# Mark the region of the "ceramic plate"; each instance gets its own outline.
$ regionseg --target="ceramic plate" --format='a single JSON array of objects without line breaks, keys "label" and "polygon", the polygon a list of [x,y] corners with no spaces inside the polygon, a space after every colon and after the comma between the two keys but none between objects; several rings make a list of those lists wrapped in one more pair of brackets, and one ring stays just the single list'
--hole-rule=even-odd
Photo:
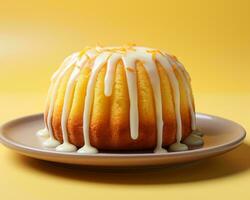
[{"label": "ceramic plate", "polygon": [[84,165],[93,166],[138,166],[161,165],[165,165],[188,162],[206,158],[224,153],[233,149],[240,145],[245,137],[246,134],[244,129],[238,124],[232,121],[228,120],[222,118],[204,114],[198,114],[196,115],[198,126],[204,134],[204,146],[198,149],[181,152],[175,152],[158,154],[152,153],[107,153],[89,154],[83,155],[75,153],[71,153],[57,152],[53,149],[46,149],[41,146],[42,139],[36,136],[36,131],[44,127],[43,116],[42,114],[36,114],[11,121],[2,125],[0,129],[0,141],[7,147],[27,156],[39,159],[63,163]]}]

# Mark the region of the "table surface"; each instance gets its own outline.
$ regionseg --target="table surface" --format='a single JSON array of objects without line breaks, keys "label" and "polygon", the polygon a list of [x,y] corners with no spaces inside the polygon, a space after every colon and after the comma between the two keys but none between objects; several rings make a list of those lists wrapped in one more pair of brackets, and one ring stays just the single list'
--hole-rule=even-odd
[{"label": "table surface", "polygon": [[[23,198],[41,200],[57,197],[61,199],[79,199],[88,197],[92,199],[108,199],[113,198],[126,199],[130,197],[146,199],[152,199],[156,197],[170,197],[173,199],[183,196],[187,198],[193,198],[202,197],[202,199],[211,199],[227,197],[227,199],[233,199],[237,198],[244,199],[250,199],[249,183],[250,179],[250,138],[248,134],[243,144],[238,148],[230,152],[223,155],[193,163],[155,169],[133,169],[124,171],[105,169],[95,169],[52,163],[29,158],[18,154],[0,145],[0,194],[7,199],[12,199]],[[250,101],[250,94],[223,94],[196,94],[196,106],[198,111],[221,116],[228,118],[240,123],[248,130],[250,130],[250,108],[248,105]],[[0,107],[1,113],[0,118],[1,122],[20,116],[40,112],[42,109],[44,95],[31,93],[27,94],[6,94],[0,94]]]}]

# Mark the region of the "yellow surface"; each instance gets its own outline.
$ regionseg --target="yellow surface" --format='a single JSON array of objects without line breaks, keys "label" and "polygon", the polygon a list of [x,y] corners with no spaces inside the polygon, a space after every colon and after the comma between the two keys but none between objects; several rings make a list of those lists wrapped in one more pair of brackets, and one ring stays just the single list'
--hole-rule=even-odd
[{"label": "yellow surface", "polygon": [[[196,100],[196,106],[198,111],[217,115],[234,120],[242,124],[246,130],[250,130],[250,44],[250,16],[249,11],[250,1],[246,0],[230,1],[232,0],[188,1],[137,1],[133,0],[121,1],[99,1],[95,0],[83,1],[35,1],[1,1],[0,12],[0,98],[1,122],[20,116],[43,111],[45,97],[51,74],[58,66],[64,57],[75,51],[81,50],[84,46],[99,43],[105,45],[119,45],[130,42],[135,42],[140,45],[151,46],[166,50],[178,56],[192,76],[192,82]],[[18,155],[0,145],[0,193],[1,199],[33,199],[40,200],[57,198],[64,199],[110,199],[114,197],[121,199],[176,199],[180,198],[195,199],[250,199],[250,138],[248,135],[243,145],[236,150],[221,156],[196,163],[151,171],[137,171],[117,173],[104,171],[100,172],[91,171],[81,168],[44,162],[26,158]]]}]

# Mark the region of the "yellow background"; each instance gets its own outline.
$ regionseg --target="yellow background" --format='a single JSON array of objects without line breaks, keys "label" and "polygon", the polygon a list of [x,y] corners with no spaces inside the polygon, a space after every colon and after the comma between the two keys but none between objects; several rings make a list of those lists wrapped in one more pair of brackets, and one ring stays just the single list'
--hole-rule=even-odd
[{"label": "yellow background", "polygon": [[[81,50],[85,45],[94,45],[98,43],[104,45],[120,45],[131,42],[165,50],[175,55],[184,63],[192,78],[192,83],[196,99],[196,106],[198,111],[222,116],[240,122],[247,130],[250,130],[250,16],[250,1],[246,0],[174,1],[155,0],[151,1],[121,0],[112,0],[99,1],[95,0],[69,1],[34,1],[28,0],[20,1],[0,1],[0,100],[1,122],[20,116],[43,111],[44,99],[51,74],[57,68],[64,57],[73,52]],[[196,163],[150,171],[137,171],[117,173],[104,171],[100,172],[90,171],[83,168],[61,165],[34,160],[18,155],[0,145],[0,191],[1,199],[33,199],[40,200],[56,198],[65,199],[109,199],[113,198],[126,199],[197,199],[250,199],[250,139],[248,135],[243,145],[236,150],[221,156]]]}]

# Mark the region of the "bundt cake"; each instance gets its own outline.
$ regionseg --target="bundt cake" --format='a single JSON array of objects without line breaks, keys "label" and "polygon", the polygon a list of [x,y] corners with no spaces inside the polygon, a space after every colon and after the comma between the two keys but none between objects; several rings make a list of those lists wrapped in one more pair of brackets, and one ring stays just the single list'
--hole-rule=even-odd
[{"label": "bundt cake", "polygon": [[201,134],[197,129],[196,124],[194,102],[190,82],[190,77],[184,67],[175,57],[156,49],[128,45],[123,47],[99,47],[86,48],[82,51],[71,55],[64,60],[61,66],[52,77],[44,115],[46,129],[38,131],[38,135],[50,137],[43,143],[45,147],[55,147],[57,151],[76,151],[80,153],[96,153],[100,150],[117,151],[155,150],[153,152],[181,151],[188,150],[189,145],[203,145]]}]

